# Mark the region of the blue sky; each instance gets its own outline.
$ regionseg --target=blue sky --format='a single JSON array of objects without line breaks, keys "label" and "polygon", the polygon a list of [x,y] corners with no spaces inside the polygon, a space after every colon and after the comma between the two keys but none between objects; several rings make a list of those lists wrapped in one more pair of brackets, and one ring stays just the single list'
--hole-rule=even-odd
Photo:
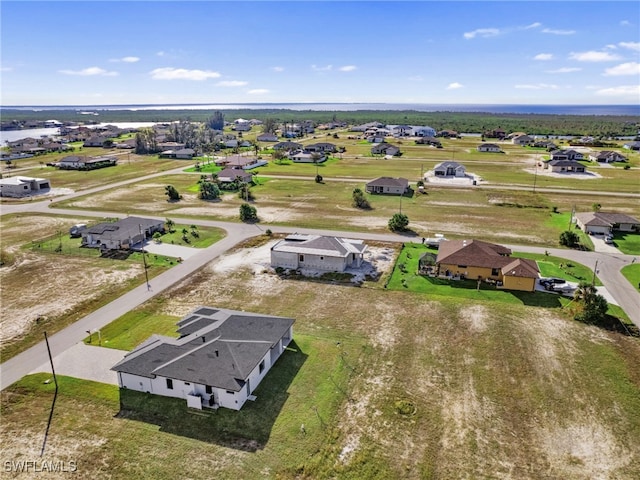
[{"label": "blue sky", "polygon": [[42,1],[1,1],[1,81],[1,105],[71,105],[298,102],[364,102],[462,104],[636,104],[640,102],[640,1],[500,2],[422,1],[290,2],[200,1],[188,2],[152,1]]}]

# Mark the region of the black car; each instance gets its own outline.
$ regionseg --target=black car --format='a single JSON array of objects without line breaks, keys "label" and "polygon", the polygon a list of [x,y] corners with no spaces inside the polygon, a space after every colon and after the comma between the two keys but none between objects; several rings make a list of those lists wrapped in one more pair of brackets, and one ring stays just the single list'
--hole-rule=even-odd
[{"label": "black car", "polygon": [[[539,280],[540,285],[544,286],[546,289],[550,289],[555,285],[562,284],[566,283],[566,280],[559,278],[543,278]],[[547,288],[547,287],[551,287],[551,288]]]}]

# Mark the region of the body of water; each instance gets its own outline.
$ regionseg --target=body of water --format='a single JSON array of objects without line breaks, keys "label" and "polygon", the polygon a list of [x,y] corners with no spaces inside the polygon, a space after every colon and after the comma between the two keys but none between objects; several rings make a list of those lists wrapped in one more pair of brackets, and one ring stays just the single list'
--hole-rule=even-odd
[{"label": "body of water", "polygon": [[[8,142],[12,142],[26,138],[35,138],[37,139],[46,136],[52,136],[59,135],[60,129],[56,127],[51,128],[41,128],[16,130],[0,131],[0,146],[4,146]],[[153,126],[156,122],[112,122],[110,123],[104,123],[87,125],[88,128],[96,128],[108,125],[114,125],[120,128],[141,128]]]},{"label": "body of water", "polygon": [[300,111],[308,110],[317,111],[400,110],[410,110],[422,112],[471,112],[529,114],[577,115],[611,115],[640,116],[640,105],[533,105],[459,104],[380,103],[240,103],[232,104],[217,103],[211,104],[120,105],[50,106],[22,106],[0,107],[6,109],[37,111],[66,110],[76,110],[88,115],[99,116],[100,111],[113,110],[199,110],[284,109]]}]

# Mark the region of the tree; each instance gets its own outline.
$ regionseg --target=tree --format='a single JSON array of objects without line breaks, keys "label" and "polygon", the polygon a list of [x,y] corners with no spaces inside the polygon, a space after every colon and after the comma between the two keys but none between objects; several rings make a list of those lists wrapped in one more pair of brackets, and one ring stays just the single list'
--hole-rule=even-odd
[{"label": "tree", "polygon": [[172,219],[168,218],[166,218],[165,221],[165,225],[169,233],[173,233],[175,231],[174,229],[175,223]]},{"label": "tree", "polygon": [[399,213],[395,213],[391,218],[388,223],[389,230],[395,231],[404,231],[409,224],[409,220],[406,214]]},{"label": "tree", "polygon": [[582,322],[591,324],[600,322],[606,317],[606,313],[608,309],[608,303],[602,295],[598,294],[596,288],[592,285],[585,282],[581,282],[578,287],[574,295],[574,299],[582,306],[582,310],[574,316],[574,319]]},{"label": "tree", "polygon": [[276,119],[271,117],[267,117],[264,121],[263,126],[263,132],[266,133],[275,134],[277,129],[277,123]]},{"label": "tree", "polygon": [[579,242],[579,238],[577,234],[572,231],[568,230],[561,233],[559,241],[560,245],[566,246],[570,248],[573,248],[577,246]]},{"label": "tree", "polygon": [[240,210],[240,217],[241,221],[246,222],[252,222],[258,220],[257,212],[256,208],[251,205],[247,203],[243,203],[240,207],[239,212]]},{"label": "tree", "polygon": [[169,201],[179,201],[182,197],[173,185],[167,185],[165,188],[165,193],[168,197]]},{"label": "tree", "polygon": [[215,111],[212,116],[207,119],[206,124],[210,129],[222,131],[224,127],[224,114],[219,111]]},{"label": "tree", "polygon": [[214,200],[220,198],[220,190],[217,184],[213,182],[206,180],[206,176],[202,176],[205,178],[199,181],[199,198],[203,200]]},{"label": "tree", "polygon": [[370,209],[371,207],[369,202],[365,196],[363,191],[359,188],[355,188],[352,193],[353,206],[357,208],[364,209]]}]

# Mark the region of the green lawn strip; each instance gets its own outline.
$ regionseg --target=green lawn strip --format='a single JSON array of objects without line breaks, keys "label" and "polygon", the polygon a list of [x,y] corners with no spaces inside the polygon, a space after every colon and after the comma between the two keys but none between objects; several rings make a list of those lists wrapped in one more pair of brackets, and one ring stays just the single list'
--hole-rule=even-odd
[{"label": "green lawn strip", "polygon": [[629,255],[640,255],[640,233],[620,232],[619,231],[614,233],[614,245],[622,252]]},{"label": "green lawn strip", "polygon": [[[571,282],[586,282],[591,283],[594,277],[593,270],[586,266],[563,258],[549,255],[520,252],[514,252],[513,255],[515,257],[532,259],[536,261],[542,277],[553,277],[562,278]],[[595,285],[602,286],[602,283],[596,275],[595,280]]]},{"label": "green lawn strip", "polygon": [[[189,224],[176,223],[172,228],[175,231],[165,233],[159,238],[162,243],[182,245],[198,248],[205,248],[210,246],[224,238],[226,234],[225,230],[214,227],[206,227]],[[184,230],[187,230],[186,235],[189,240],[188,244],[183,240]]]},{"label": "green lawn strip", "polygon": [[[113,408],[117,408],[119,395],[117,386],[61,375],[57,375],[58,389],[59,395],[107,405]],[[52,373],[36,373],[24,377],[10,387],[11,391],[35,398],[45,395],[51,395],[51,398],[55,392],[55,385]]]},{"label": "green lawn strip", "polygon": [[184,171],[190,173],[200,173],[204,174],[209,173],[216,173],[224,169],[214,163],[210,163],[200,162],[200,164],[197,168],[194,166],[185,169]]},{"label": "green lawn strip", "polygon": [[549,219],[544,223],[548,226],[556,229],[558,236],[558,240],[561,233],[568,230],[574,232],[578,235],[580,244],[585,246],[588,250],[593,251],[594,247],[593,243],[589,235],[586,234],[583,230],[576,228],[574,223],[569,223],[572,216],[570,212],[558,213],[551,212]]},{"label": "green lawn strip", "polygon": [[622,275],[627,279],[634,288],[640,289],[640,264],[636,262],[636,263],[623,267],[621,270]]},{"label": "green lawn strip", "polygon": [[[155,312],[155,302],[152,301],[151,305],[140,307],[125,314],[107,325],[100,330],[101,345],[105,347],[129,351],[154,334],[174,337],[178,337],[176,324],[180,317]],[[98,344],[98,335],[92,335],[84,339],[84,344]]]}]

